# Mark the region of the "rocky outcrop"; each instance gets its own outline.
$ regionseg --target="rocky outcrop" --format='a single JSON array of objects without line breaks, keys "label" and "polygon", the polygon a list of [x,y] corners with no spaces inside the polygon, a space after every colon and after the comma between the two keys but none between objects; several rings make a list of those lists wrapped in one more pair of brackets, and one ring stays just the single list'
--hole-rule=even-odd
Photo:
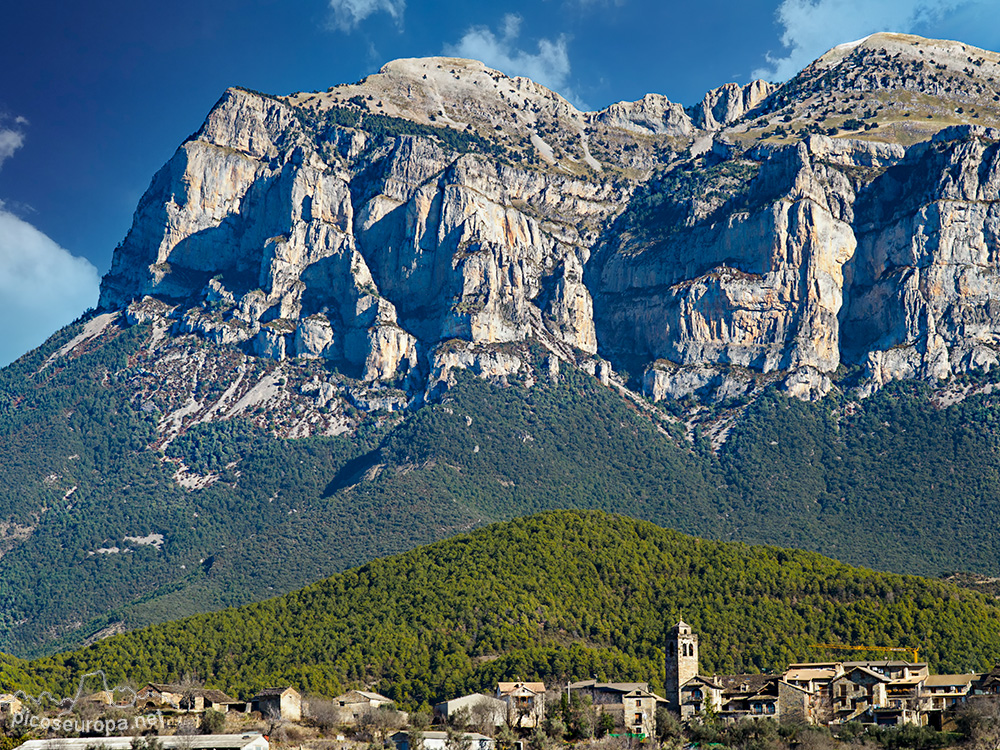
[{"label": "rocky outcrop", "polygon": [[755,80],[741,87],[733,82],[707,92],[700,103],[689,110],[690,119],[696,127],[706,130],[717,130],[732,124],[757,107],[776,90],[777,85],[761,80]]},{"label": "rocky outcrop", "polygon": [[[996,283],[1000,221],[997,198],[1000,193],[997,130],[965,127],[943,131],[930,143],[911,147],[812,137],[795,147],[751,153],[765,162],[744,196],[716,219],[673,230],[658,246],[637,253],[627,246],[601,253],[597,317],[599,340],[621,360],[637,354],[649,361],[661,358],[685,367],[674,371],[650,368],[644,387],[655,399],[717,389],[723,384],[716,365],[737,365],[765,372],[788,371],[787,392],[812,399],[830,390],[830,375],[841,362],[865,364],[864,394],[898,378],[941,379],[959,371],[993,367],[1000,338],[1000,286]],[[859,169],[872,176],[855,192]]]},{"label": "rocky outcrop", "polygon": [[682,367],[663,361],[658,361],[645,372],[643,379],[643,394],[657,402],[667,398],[675,400],[691,396],[703,397],[721,401],[746,395],[754,386],[754,381],[749,371],[741,368],[728,368],[700,364]]},{"label": "rocky outcrop", "polygon": [[672,102],[662,95],[648,94],[642,99],[635,102],[618,102],[601,111],[591,115],[590,120],[612,127],[631,131],[670,135],[689,135],[695,132],[695,126],[691,118],[681,105]]}]

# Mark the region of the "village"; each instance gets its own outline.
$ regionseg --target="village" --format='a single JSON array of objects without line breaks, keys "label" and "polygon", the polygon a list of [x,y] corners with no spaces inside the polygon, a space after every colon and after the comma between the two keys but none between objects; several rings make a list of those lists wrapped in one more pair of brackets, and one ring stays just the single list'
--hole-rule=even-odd
[{"label": "village", "polygon": [[22,750],[267,750],[272,746],[391,748],[395,750],[506,750],[543,745],[532,740],[544,733],[557,740],[581,729],[555,721],[559,737],[552,736],[553,717],[575,711],[582,716],[583,736],[625,739],[630,745],[664,739],[664,723],[674,727],[712,721],[728,724],[768,720],[781,723],[833,728],[850,724],[945,729],[957,709],[970,702],[1000,695],[1000,663],[988,673],[931,674],[927,664],[916,660],[836,661],[791,664],[780,674],[703,675],[699,670],[699,635],[681,620],[668,631],[665,646],[664,696],[652,691],[648,682],[601,682],[595,678],[558,685],[522,680],[499,682],[490,693],[473,693],[434,704],[433,713],[400,711],[392,699],[376,692],[354,688],[332,699],[302,695],[293,685],[263,689],[247,700],[236,700],[220,690],[188,685],[149,683],[138,689],[98,690],[45,710],[23,693],[0,694],[0,731],[19,740]]}]

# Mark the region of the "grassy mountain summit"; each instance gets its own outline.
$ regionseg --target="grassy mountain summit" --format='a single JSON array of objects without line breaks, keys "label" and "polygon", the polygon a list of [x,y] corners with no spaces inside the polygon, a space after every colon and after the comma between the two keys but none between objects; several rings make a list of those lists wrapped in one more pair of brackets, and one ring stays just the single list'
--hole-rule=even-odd
[{"label": "grassy mountain summit", "polygon": [[411,707],[477,689],[489,689],[499,678],[540,678],[552,683],[596,674],[603,679],[635,679],[662,685],[663,633],[681,616],[702,634],[701,669],[708,674],[780,669],[791,662],[828,656],[812,647],[817,643],[918,646],[934,669],[964,671],[990,668],[1000,653],[1000,606],[994,600],[939,581],[854,568],[813,553],[697,539],[647,523],[605,513],[557,511],[501,523],[356,568],[278,598],[113,637],[87,648],[8,667],[5,680],[15,680],[19,669],[27,685],[65,690],[77,675],[102,668],[111,680],[163,681],[193,672],[214,685],[245,695],[265,685],[290,683],[331,695],[350,684],[372,686]]},{"label": "grassy mountain summit", "polygon": [[730,132],[742,143],[756,143],[761,138],[775,142],[800,139],[811,134],[840,135],[874,141],[907,145],[922,141],[945,127],[963,124],[977,124],[992,127],[1000,126],[1000,54],[958,42],[892,33],[877,33],[853,43],[842,44],[826,53],[781,87],[780,92],[758,110],[753,111],[732,126]]}]

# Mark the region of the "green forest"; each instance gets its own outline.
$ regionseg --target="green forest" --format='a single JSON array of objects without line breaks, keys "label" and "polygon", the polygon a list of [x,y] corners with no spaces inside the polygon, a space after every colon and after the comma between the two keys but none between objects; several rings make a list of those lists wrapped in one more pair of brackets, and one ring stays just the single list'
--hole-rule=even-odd
[{"label": "green forest", "polygon": [[838,656],[812,646],[818,643],[915,646],[936,671],[987,670],[1000,655],[1000,607],[994,599],[936,580],[874,572],[803,551],[707,541],[622,516],[593,511],[553,511],[498,524],[356,568],[278,598],[156,626],[107,639],[87,648],[27,662],[0,662],[3,686],[67,693],[80,675],[102,669],[113,682],[175,681],[189,673],[244,697],[267,685],[292,684],[305,691],[333,696],[349,685],[371,685],[410,708],[492,686],[502,678],[542,679],[550,684],[596,675],[601,679],[649,681],[662,690],[663,633],[681,617],[701,634],[701,669],[708,674],[781,669],[792,662]]},{"label": "green forest", "polygon": [[[0,649],[28,658],[78,646],[93,636],[272,597],[367,561],[408,550],[472,528],[545,510],[586,508],[627,515],[698,536],[803,548],[876,569],[935,576],[955,571],[1000,573],[1000,481],[996,475],[1000,395],[979,394],[942,409],[924,384],[896,384],[859,403],[839,389],[819,403],[803,403],[771,390],[745,405],[727,441],[715,452],[704,437],[688,443],[681,425],[665,412],[653,416],[581,371],[565,366],[556,382],[492,384],[465,373],[440,401],[389,419],[365,418],[355,436],[279,439],[245,419],[199,425],[171,442],[164,455],[151,448],[160,414],[133,401],[131,381],[144,366],[149,329],[139,325],[113,331],[81,353],[43,366],[50,354],[80,331],[81,321],[0,372],[0,515],[9,526],[0,540]],[[199,470],[219,472],[219,482],[193,492],[176,485],[168,458]],[[163,534],[162,547],[126,543],[124,537]],[[213,355],[226,349],[189,337],[187,347]],[[545,368],[542,352],[521,352],[541,372]],[[284,364],[293,379],[300,364]]]}]

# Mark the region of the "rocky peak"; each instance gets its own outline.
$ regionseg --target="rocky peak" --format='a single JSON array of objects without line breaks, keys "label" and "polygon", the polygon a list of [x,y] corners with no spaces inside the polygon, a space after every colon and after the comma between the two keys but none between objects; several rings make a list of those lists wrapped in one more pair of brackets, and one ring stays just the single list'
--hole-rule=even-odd
[{"label": "rocky peak", "polygon": [[527,78],[508,76],[477,61],[446,57],[393,60],[378,72],[357,83],[332,87],[326,92],[300,93],[283,98],[290,104],[321,116],[344,106],[368,115],[399,118],[426,126],[447,128],[484,138],[519,158],[531,158],[568,171],[613,169],[622,164],[647,169],[648,162],[637,163],[623,147],[634,145],[638,134],[689,136],[696,130],[681,106],[653,93],[636,102],[620,102],[598,112],[582,112],[558,94]]}]

